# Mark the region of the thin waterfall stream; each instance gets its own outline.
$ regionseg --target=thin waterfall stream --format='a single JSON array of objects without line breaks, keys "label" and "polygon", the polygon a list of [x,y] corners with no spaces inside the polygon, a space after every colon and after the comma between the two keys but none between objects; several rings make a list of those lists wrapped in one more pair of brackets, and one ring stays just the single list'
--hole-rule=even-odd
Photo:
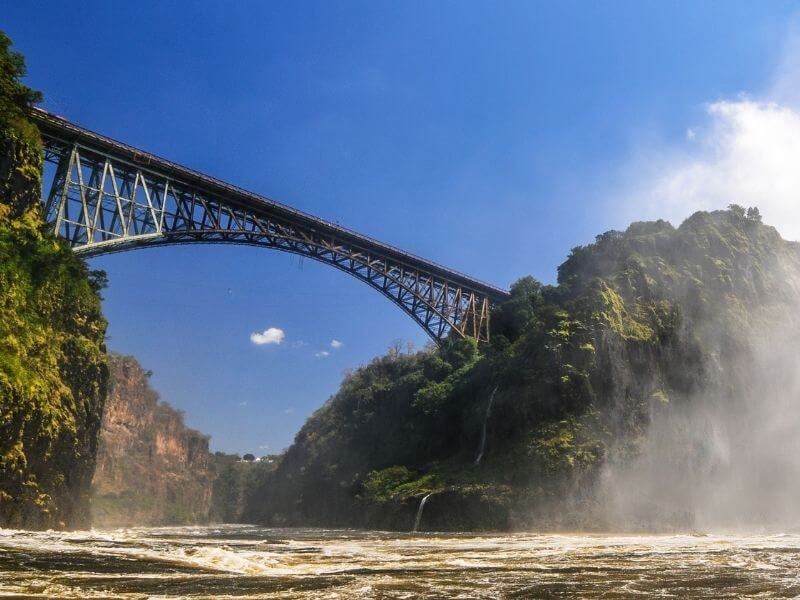
[{"label": "thin waterfall stream", "polygon": [[419,507],[417,512],[413,529],[413,532],[417,532],[420,524],[424,509],[425,505],[429,498],[433,494],[429,493],[421,499]]},{"label": "thin waterfall stream", "polygon": [[482,427],[481,437],[477,455],[473,465],[479,465],[484,454],[487,434],[487,424],[491,414],[491,411],[494,399],[499,387],[496,384],[491,393],[487,405]]}]

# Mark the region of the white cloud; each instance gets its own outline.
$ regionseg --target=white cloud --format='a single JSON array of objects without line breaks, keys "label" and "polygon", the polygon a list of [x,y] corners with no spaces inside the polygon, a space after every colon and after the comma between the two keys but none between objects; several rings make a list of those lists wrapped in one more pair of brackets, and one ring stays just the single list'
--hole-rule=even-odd
[{"label": "white cloud", "polygon": [[334,349],[338,349],[341,348],[344,344],[340,341],[336,339],[334,339],[330,342],[330,346]]},{"label": "white cloud", "polygon": [[308,343],[302,340],[298,340],[294,342],[290,345],[294,348],[301,348],[308,345]]},{"label": "white cloud", "polygon": [[289,414],[293,414],[295,412],[293,408],[290,407],[283,410],[283,413],[289,415]]},{"label": "white cloud", "polygon": [[253,344],[257,345],[276,344],[281,344],[285,337],[285,333],[281,328],[271,327],[260,333],[255,332],[250,334],[250,339]]},{"label": "white cloud", "polygon": [[320,357],[322,358],[327,357],[331,354],[330,353],[329,351],[320,351],[316,353],[315,352],[315,357]]},{"label": "white cloud", "polygon": [[[636,158],[625,165],[625,172],[636,174],[623,189],[622,217],[626,220],[665,218],[677,225],[694,211],[720,209],[732,203],[759,208],[766,224],[774,225],[786,239],[800,240],[800,45],[792,36],[787,45],[787,54],[779,66],[775,80],[761,97],[742,96],[713,102],[706,106],[706,121],[701,126],[688,128],[684,143],[665,147],[650,146],[638,149]],[[610,192],[610,203],[619,209],[619,190]]]},{"label": "white cloud", "polygon": [[246,400],[242,401],[241,400],[238,404],[238,406],[242,407],[246,407],[248,405],[248,401]]},{"label": "white cloud", "polygon": [[771,103],[743,99],[734,101],[719,101],[708,106],[709,125],[701,131],[696,131],[692,144],[698,148],[688,148],[658,165],[647,176],[648,180],[636,185],[628,198],[633,218],[667,218],[676,224],[697,210],[723,208],[732,203],[748,206],[758,206],[766,222],[775,225],[788,239],[800,239],[800,126],[800,112],[792,108]]}]

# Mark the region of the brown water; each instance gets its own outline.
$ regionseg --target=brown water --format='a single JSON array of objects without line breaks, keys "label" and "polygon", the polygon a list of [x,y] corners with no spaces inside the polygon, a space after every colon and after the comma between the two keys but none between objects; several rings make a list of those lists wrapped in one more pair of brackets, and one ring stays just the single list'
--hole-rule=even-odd
[{"label": "brown water", "polygon": [[47,598],[421,598],[581,598],[676,597],[683,598],[800,597],[800,535],[666,535],[662,536],[498,534],[494,535],[413,534],[301,529],[269,529],[246,526],[147,528],[65,533],[40,533],[0,530],[0,597]]}]

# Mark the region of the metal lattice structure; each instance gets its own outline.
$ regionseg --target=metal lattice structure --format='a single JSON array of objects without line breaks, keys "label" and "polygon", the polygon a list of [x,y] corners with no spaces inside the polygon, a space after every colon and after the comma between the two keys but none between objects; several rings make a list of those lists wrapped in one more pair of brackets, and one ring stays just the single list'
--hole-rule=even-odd
[{"label": "metal lattice structure", "polygon": [[43,135],[45,160],[55,167],[50,191],[44,199],[46,219],[60,236],[67,240],[76,253],[88,257],[154,245],[197,243],[230,243],[262,246],[306,256],[349,273],[388,297],[421,325],[437,343],[452,333],[488,341],[491,306],[509,295],[505,291],[308,214],[225,183],[95,133],[42,110],[34,109],[31,115]]}]

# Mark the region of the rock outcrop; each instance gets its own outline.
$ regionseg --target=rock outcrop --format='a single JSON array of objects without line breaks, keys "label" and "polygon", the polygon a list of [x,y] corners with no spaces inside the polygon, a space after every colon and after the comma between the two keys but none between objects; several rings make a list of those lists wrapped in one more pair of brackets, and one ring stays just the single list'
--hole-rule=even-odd
[{"label": "rock outcrop", "polygon": [[133,357],[113,355],[109,357],[111,373],[110,389],[102,422],[96,469],[92,486],[92,510],[93,524],[100,527],[187,524],[207,521],[211,504],[212,480],[209,468],[209,437],[185,426],[181,411],[159,401],[157,394],[149,384],[148,375]]}]

